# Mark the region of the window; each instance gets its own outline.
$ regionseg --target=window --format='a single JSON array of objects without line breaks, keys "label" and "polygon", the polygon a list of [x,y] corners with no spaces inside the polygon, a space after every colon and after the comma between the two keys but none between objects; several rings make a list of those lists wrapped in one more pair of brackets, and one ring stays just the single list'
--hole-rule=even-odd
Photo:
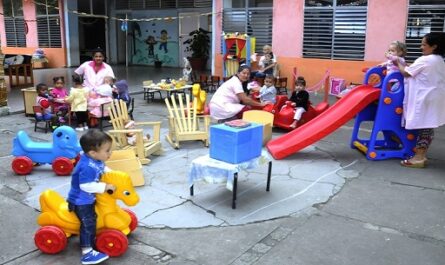
[{"label": "window", "polygon": [[445,31],[445,4],[441,1],[434,1],[430,0],[416,1],[411,0],[408,9],[408,15],[406,31],[406,38],[405,43],[406,43],[408,52],[406,58],[407,62],[412,62],[422,55],[420,48],[421,41],[424,35],[431,32],[441,32]]},{"label": "window", "polygon": [[23,11],[22,0],[4,0],[3,2],[4,18],[6,39],[6,43],[7,47],[26,47],[26,36],[27,26],[23,16]]},{"label": "window", "polygon": [[[256,47],[251,47],[255,52],[262,53],[262,47],[267,44],[271,45],[272,41],[273,11],[273,0],[268,0],[256,1],[252,0],[238,1],[233,0],[230,6],[225,6],[223,13],[223,20],[222,22],[223,26],[222,30],[227,33],[237,32],[242,33],[247,33],[248,35],[256,38]],[[233,8],[233,6],[237,6],[237,8]],[[240,8],[239,6],[244,6]]]},{"label": "window", "polygon": [[329,1],[319,0],[305,0],[304,21],[303,58],[310,58],[338,59],[347,60],[363,60],[364,58],[367,9],[367,0],[345,1],[347,0],[333,0]]},{"label": "window", "polygon": [[212,7],[212,0],[128,0],[115,0],[115,7],[117,10],[134,9],[166,9],[187,8],[195,8],[208,7]]},{"label": "window", "polygon": [[58,0],[46,0],[40,3],[36,3],[36,13],[37,27],[38,39],[39,47],[50,48],[58,48],[62,47],[59,10],[55,8],[58,7]]}]

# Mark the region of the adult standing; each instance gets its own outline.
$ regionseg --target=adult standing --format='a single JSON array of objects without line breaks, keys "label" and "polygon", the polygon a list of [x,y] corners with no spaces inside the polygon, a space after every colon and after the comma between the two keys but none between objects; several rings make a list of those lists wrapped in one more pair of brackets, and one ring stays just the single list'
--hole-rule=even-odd
[{"label": "adult standing", "polygon": [[421,44],[422,56],[415,60],[413,64],[409,66],[405,66],[397,61],[400,72],[405,76],[405,95],[403,103],[403,116],[406,129],[418,129],[418,135],[416,143],[415,155],[410,159],[401,161],[401,166],[420,168],[424,167],[427,160],[426,155],[428,149],[433,139],[434,133],[433,129],[445,124],[445,86],[445,65],[443,56],[445,56],[445,33],[428,33],[423,38]]},{"label": "adult standing", "polygon": [[243,89],[243,83],[248,81],[250,73],[250,68],[246,65],[241,65],[238,70],[237,74],[222,84],[215,93],[209,103],[210,114],[212,118],[221,122],[239,118],[243,111],[248,110],[250,106],[264,107],[267,103],[260,103],[247,96]]},{"label": "adult standing", "polygon": [[115,76],[111,66],[104,62],[105,57],[102,49],[99,48],[93,51],[93,60],[85,62],[76,69],[75,72],[83,77],[84,81],[83,85],[91,91],[95,91],[100,85],[104,84],[104,79],[107,75],[115,79]]}]

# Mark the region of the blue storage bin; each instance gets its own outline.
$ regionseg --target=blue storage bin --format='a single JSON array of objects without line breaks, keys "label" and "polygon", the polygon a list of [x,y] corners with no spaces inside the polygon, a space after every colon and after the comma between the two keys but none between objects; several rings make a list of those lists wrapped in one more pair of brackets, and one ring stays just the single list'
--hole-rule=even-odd
[{"label": "blue storage bin", "polygon": [[210,157],[215,159],[234,164],[244,162],[257,157],[261,155],[263,132],[263,125],[255,123],[251,123],[251,125],[244,128],[236,128],[228,126],[224,124],[214,125],[210,127]]}]

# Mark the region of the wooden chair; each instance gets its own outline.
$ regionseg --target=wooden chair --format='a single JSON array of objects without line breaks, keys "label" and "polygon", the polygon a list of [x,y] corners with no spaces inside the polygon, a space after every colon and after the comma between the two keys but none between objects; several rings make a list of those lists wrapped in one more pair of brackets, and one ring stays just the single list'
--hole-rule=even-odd
[{"label": "wooden chair", "polygon": [[167,141],[171,144],[173,148],[179,149],[180,143],[181,141],[202,140],[207,148],[209,144],[209,135],[210,115],[197,115],[197,100],[195,97],[191,108],[190,103],[190,97],[187,93],[186,98],[186,103],[184,107],[182,96],[181,94],[178,98],[179,106],[174,96],[165,99],[169,115],[168,119],[169,123],[169,132],[166,136]]},{"label": "wooden chair", "polygon": [[[101,117],[97,117],[89,112],[88,114],[88,118],[89,122],[88,123],[90,127],[96,127],[96,124],[93,122],[95,118],[97,121],[97,126],[99,127],[100,131],[103,131],[103,128],[106,127],[111,127],[110,118],[108,109],[112,104],[112,102],[108,102],[100,105],[101,111]],[[104,123],[105,121],[105,125]]]},{"label": "wooden chair", "polygon": [[209,77],[206,75],[205,74],[201,74],[199,79],[199,83],[201,87],[201,89],[207,92],[209,92],[210,88],[209,83]]},{"label": "wooden chair", "polygon": [[[142,164],[148,164],[151,160],[146,157],[151,155],[160,155],[162,152],[162,147],[160,139],[160,132],[161,122],[135,122],[135,128],[125,128],[125,126],[130,119],[128,115],[127,107],[125,102],[121,100],[114,100],[109,109],[110,117],[110,121],[114,129],[107,131],[113,138],[116,149],[132,149],[135,153]],[[152,128],[151,130],[150,139],[146,139],[144,131],[140,126],[148,126]],[[136,135],[136,141],[134,145],[128,144],[128,133]]]},{"label": "wooden chair", "polygon": [[[49,131],[47,130],[51,130],[51,127],[52,121],[50,120],[37,119],[37,117],[36,113],[44,113],[44,109],[40,106],[33,106],[34,117],[35,119],[34,130],[36,133],[37,129],[39,129],[44,130],[46,134]],[[39,123],[44,123],[44,126],[39,126]]]},{"label": "wooden chair", "polygon": [[271,139],[272,135],[272,130],[274,118],[273,114],[269,112],[261,110],[251,110],[243,112],[243,114],[242,119],[246,121],[262,124],[263,126],[263,146]]},{"label": "wooden chair", "polygon": [[210,76],[209,82],[208,85],[209,85],[208,89],[209,91],[207,92],[216,92],[217,88],[218,89],[220,82],[220,76],[212,76],[214,75]]},{"label": "wooden chair", "polygon": [[275,87],[277,91],[277,94],[281,94],[286,95],[288,94],[287,89],[287,81],[288,81],[287,77],[278,77],[280,78],[275,78]]}]

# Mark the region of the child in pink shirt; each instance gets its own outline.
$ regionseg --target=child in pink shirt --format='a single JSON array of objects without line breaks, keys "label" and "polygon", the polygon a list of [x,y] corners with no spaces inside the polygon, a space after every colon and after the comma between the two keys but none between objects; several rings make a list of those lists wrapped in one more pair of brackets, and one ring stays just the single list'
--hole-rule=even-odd
[{"label": "child in pink shirt", "polygon": [[68,91],[65,87],[64,77],[62,76],[58,76],[60,77],[55,77],[53,78],[54,86],[51,91],[50,93],[52,97],[53,103],[53,110],[56,115],[58,118],[59,123],[65,123],[67,119],[65,119],[69,109],[69,104],[66,103],[65,99],[68,95]]}]

